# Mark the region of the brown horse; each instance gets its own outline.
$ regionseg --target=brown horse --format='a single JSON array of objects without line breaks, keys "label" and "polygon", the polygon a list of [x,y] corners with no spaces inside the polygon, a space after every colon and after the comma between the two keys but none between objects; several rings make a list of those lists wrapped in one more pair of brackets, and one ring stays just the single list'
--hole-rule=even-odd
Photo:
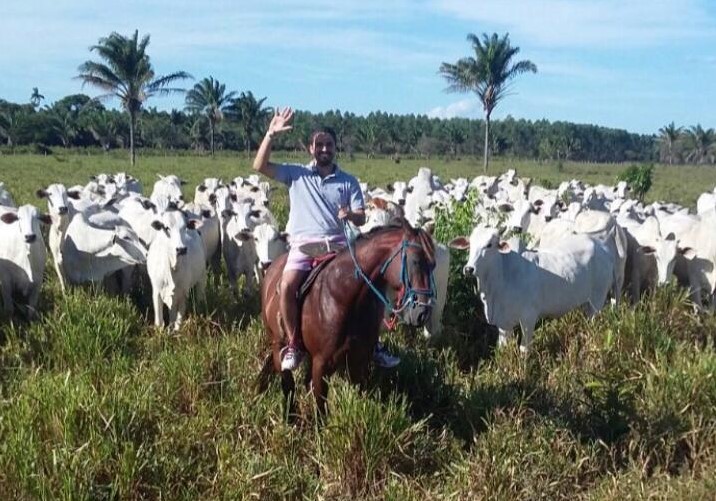
[{"label": "brown horse", "polygon": [[[355,240],[354,247],[342,251],[319,273],[304,299],[301,312],[301,334],[304,346],[308,353],[310,367],[307,377],[320,412],[325,413],[328,388],[326,378],[339,368],[346,367],[351,381],[363,384],[367,379],[369,364],[378,336],[386,305],[407,324],[421,327],[430,317],[434,292],[432,273],[435,263],[432,237],[421,230],[412,228],[406,220],[400,219],[399,225],[377,228]],[[272,346],[272,352],[267,355],[257,382],[260,392],[267,388],[269,375],[281,372],[283,393],[289,415],[294,413],[295,382],[291,371],[280,371],[280,353],[286,342],[284,331],[280,318],[278,288],[287,256],[284,254],[270,266],[263,282],[261,291],[262,319]],[[394,307],[385,298],[385,292],[389,288],[396,292],[398,298]]]}]

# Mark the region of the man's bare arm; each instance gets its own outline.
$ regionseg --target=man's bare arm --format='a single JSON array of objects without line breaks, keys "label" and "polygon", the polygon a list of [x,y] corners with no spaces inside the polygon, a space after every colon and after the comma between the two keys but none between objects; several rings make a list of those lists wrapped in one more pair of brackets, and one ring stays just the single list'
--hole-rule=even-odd
[{"label": "man's bare arm", "polygon": [[285,108],[281,110],[277,108],[268,128],[267,132],[260,145],[256,156],[253,163],[253,169],[273,179],[276,173],[275,168],[276,164],[270,163],[269,160],[271,152],[271,144],[274,137],[278,134],[291,129],[290,123],[293,117],[293,110],[290,108]]}]

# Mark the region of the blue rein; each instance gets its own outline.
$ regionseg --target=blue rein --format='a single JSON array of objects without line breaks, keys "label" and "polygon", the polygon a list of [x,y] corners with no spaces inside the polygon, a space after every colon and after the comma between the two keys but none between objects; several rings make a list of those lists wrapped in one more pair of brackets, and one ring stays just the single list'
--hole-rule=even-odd
[{"label": "blue rein", "polygon": [[349,252],[354,264],[355,270],[355,276],[362,278],[391,314],[396,315],[403,311],[409,304],[417,303],[417,295],[424,295],[430,298],[430,303],[422,303],[423,305],[432,306],[432,302],[436,294],[436,289],[432,269],[429,275],[430,285],[430,289],[417,289],[413,288],[408,275],[407,256],[407,247],[423,248],[419,244],[413,243],[403,239],[400,245],[383,264],[380,269],[380,274],[384,275],[393,259],[400,253],[401,257],[401,272],[400,270],[401,283],[404,289],[402,298],[393,306],[381,291],[375,286],[367,275],[363,271],[357,261],[354,247],[352,240],[353,234],[347,223],[344,223],[343,228],[346,239]]}]

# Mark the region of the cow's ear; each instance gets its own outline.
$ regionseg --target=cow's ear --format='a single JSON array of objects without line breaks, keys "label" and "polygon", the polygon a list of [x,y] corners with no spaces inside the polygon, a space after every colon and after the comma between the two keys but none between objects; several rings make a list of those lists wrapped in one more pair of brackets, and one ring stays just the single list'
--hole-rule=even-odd
[{"label": "cow's ear", "polygon": [[391,183],[386,185],[386,190],[390,193],[392,193],[394,190],[393,184]]},{"label": "cow's ear", "polygon": [[406,190],[408,193],[412,193],[414,190],[414,186],[410,186],[406,188]]},{"label": "cow's ear", "polygon": [[696,257],[696,253],[693,248],[689,247],[684,247],[686,248],[678,248],[678,250],[679,254],[683,255],[686,259],[692,260]]},{"label": "cow's ear", "polygon": [[207,190],[207,187],[203,184],[202,184],[197,187],[197,190],[202,193]]},{"label": "cow's ear", "polygon": [[672,232],[670,232],[665,238],[665,240],[669,241],[673,241],[676,240],[676,237],[674,233]]},{"label": "cow's ear", "polygon": [[650,255],[655,253],[656,251],[657,250],[653,247],[646,245],[645,246],[641,246],[639,249],[643,254]]},{"label": "cow's ear", "polygon": [[147,210],[152,210],[156,209],[156,207],[154,203],[149,200],[141,200],[140,203],[146,211]]},{"label": "cow's ear", "polygon": [[49,196],[48,192],[44,189],[38,189],[36,192],[36,196],[39,198],[45,198]]},{"label": "cow's ear", "polygon": [[17,214],[13,212],[6,212],[0,216],[0,220],[7,224],[11,224],[19,219]]},{"label": "cow's ear", "polygon": [[469,240],[465,236],[461,236],[453,239],[448,245],[451,248],[461,250],[468,250],[470,246]]},{"label": "cow's ear", "polygon": [[50,215],[48,214],[43,213],[38,216],[39,221],[44,224],[49,225],[53,224],[52,223],[52,219]]},{"label": "cow's ear", "polygon": [[166,228],[165,227],[163,223],[157,220],[154,220],[151,224],[152,228],[159,231],[160,231]]},{"label": "cow's ear", "polygon": [[187,181],[186,181],[182,179],[180,179],[180,185],[182,185],[182,186],[187,184]]},{"label": "cow's ear", "polygon": [[259,190],[259,188],[255,186],[252,185],[250,189],[249,190],[254,193],[258,192]]},{"label": "cow's ear", "polygon": [[96,175],[90,175],[89,178],[90,181],[96,181],[97,179]]},{"label": "cow's ear", "polygon": [[79,192],[75,190],[72,190],[67,192],[67,196],[75,200],[79,200],[80,198],[80,194]]},{"label": "cow's ear", "polygon": [[537,207],[541,207],[543,204],[544,203],[543,200],[539,199],[537,200],[535,200],[532,204]]},{"label": "cow's ear", "polygon": [[372,204],[377,208],[382,210],[386,210],[387,206],[387,201],[384,199],[377,197],[375,197],[371,199]]}]

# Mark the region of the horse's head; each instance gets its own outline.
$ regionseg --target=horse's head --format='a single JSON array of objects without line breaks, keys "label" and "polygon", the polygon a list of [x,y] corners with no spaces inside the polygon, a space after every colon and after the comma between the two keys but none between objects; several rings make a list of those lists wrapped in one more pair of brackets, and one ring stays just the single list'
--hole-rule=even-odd
[{"label": "horse's head", "polygon": [[401,218],[403,232],[401,241],[383,265],[383,273],[387,282],[397,293],[397,297],[394,310],[404,322],[412,326],[423,326],[429,319],[431,314],[436,292],[433,276],[433,271],[435,264],[434,244],[431,236],[422,230],[413,228],[407,220]]}]

